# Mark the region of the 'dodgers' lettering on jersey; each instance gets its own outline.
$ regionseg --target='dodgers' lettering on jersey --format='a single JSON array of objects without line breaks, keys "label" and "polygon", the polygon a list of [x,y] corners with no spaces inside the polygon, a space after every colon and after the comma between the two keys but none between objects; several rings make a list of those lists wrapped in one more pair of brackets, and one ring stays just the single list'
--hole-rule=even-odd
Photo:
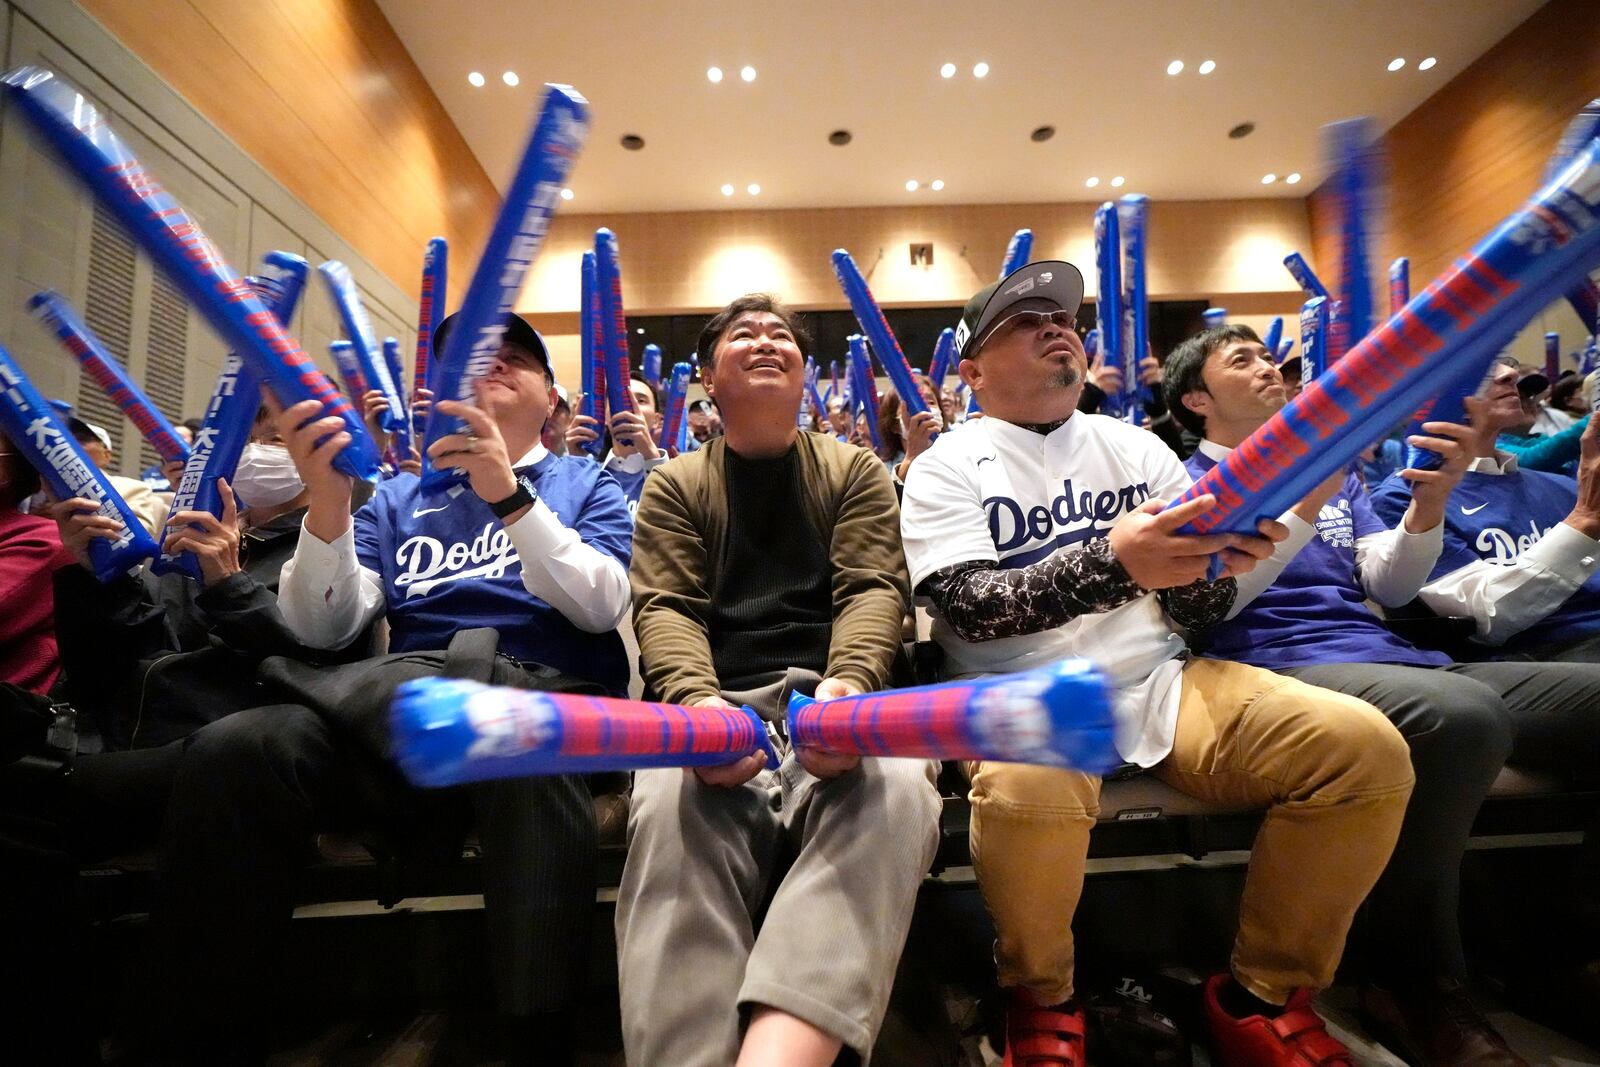
[{"label": "'dodgers' lettering on jersey", "polygon": [[1090,525],[1068,541],[1087,540],[1103,534],[1119,516],[1135,509],[1150,496],[1148,484],[1143,482],[1116,490],[1093,491],[1089,490],[1075,491],[1071,479],[1063,480],[1063,491],[1047,505],[1036,505],[1024,512],[1022,505],[1008,497],[989,497],[982,502],[988,513],[991,536],[998,552],[1007,553],[1027,546],[1030,542],[1051,540],[1057,527],[1070,528],[1085,523]]},{"label": "'dodgers' lettering on jersey", "polygon": [[496,523],[486,523],[479,535],[469,542],[457,541],[447,547],[438,539],[421,535],[408,538],[396,551],[396,561],[400,569],[394,581],[397,588],[406,588],[406,598],[426,595],[439,584],[474,577],[495,578],[502,576],[514,565],[520,565],[520,560],[505,529]]},{"label": "'dodgers' lettering on jersey", "polygon": [[1497,527],[1486,527],[1478,532],[1475,545],[1478,551],[1493,554],[1485,558],[1487,562],[1509,565],[1517,560],[1520,555],[1543,537],[1549,530],[1540,531],[1532,519],[1528,521],[1529,533],[1514,537],[1508,530]]}]

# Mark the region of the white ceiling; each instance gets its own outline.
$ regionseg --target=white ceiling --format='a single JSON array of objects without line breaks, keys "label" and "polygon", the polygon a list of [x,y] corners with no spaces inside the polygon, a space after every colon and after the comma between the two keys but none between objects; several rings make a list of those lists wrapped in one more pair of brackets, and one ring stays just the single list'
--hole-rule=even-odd
[{"label": "white ceiling", "polygon": [[[565,210],[595,212],[1084,200],[1113,195],[1110,177],[1126,176],[1125,188],[1165,200],[1305,195],[1320,179],[1317,129],[1331,120],[1371,114],[1386,130],[1538,8],[1541,0],[1063,0],[873,3],[858,0],[619,2],[377,0],[492,180],[503,187],[520,155],[546,81],[571,83],[594,108],[591,136],[570,180],[576,196]],[[1258,129],[1243,141],[1228,140],[1226,130],[1248,120]],[[1049,123],[1058,131],[1046,144],[1030,142],[1029,131]],[[825,138],[838,127],[852,131],[853,143],[835,148]],[[629,132],[646,138],[643,151],[625,151],[618,140]],[[978,60],[992,67],[981,82],[969,73]],[[1165,74],[1174,57],[1188,65],[1179,77]],[[487,75],[484,89],[468,85],[472,69]],[[758,69],[753,84],[738,78],[745,63]],[[725,70],[721,85],[706,80],[712,64]],[[960,72],[946,81],[937,72],[949,60]],[[1291,170],[1305,175],[1298,187],[1280,181]],[[1218,65],[1207,77],[1194,71],[1207,58]],[[521,77],[516,89],[501,83],[507,69]],[[1395,56],[1408,59],[1397,74],[1384,69]],[[1427,73],[1415,68],[1426,55],[1439,60]],[[935,177],[947,183],[942,193],[925,188]],[[925,185],[914,194],[903,188],[912,177]],[[738,188],[731,198],[718,192],[725,181]]]}]

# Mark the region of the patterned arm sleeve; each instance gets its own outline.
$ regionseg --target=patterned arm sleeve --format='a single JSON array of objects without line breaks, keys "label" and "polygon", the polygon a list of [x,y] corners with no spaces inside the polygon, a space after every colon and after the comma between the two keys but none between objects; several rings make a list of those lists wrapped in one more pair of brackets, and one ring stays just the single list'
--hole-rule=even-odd
[{"label": "patterned arm sleeve", "polygon": [[1208,629],[1225,619],[1238,594],[1238,585],[1232,577],[1215,582],[1200,580],[1188,585],[1159,591],[1158,596],[1167,615],[1176,623],[1192,632]]},{"label": "patterned arm sleeve", "polygon": [[1105,539],[1097,539],[1076,550],[1058,553],[1025,568],[1004,570],[992,561],[972,561],[950,565],[929,575],[918,588],[919,594],[929,597],[960,639],[973,642],[1040,632],[1059,627],[1077,616],[1108,611],[1137,599],[1146,592],[1129,577]]}]

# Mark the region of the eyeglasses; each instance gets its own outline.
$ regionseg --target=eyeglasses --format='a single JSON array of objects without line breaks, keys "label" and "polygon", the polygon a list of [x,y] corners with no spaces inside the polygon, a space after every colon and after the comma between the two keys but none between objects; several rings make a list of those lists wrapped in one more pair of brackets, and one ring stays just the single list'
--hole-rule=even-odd
[{"label": "eyeglasses", "polygon": [[991,325],[984,338],[987,341],[1003,334],[1018,335],[1025,333],[1036,333],[1048,323],[1063,330],[1075,332],[1075,315],[1063,309],[1051,311],[1028,310],[1016,312],[1001,319]]}]

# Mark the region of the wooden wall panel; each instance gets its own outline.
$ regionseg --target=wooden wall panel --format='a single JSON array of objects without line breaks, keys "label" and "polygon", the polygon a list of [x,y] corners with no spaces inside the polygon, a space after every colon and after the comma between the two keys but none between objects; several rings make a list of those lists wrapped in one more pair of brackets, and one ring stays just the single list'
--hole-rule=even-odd
[{"label": "wooden wall panel", "polygon": [[[1383,138],[1389,177],[1376,243],[1385,265],[1397,255],[1410,256],[1414,292],[1437,275],[1515,208],[1536,188],[1547,160],[1566,124],[1586,102],[1600,95],[1600,5],[1591,0],[1552,0],[1396,125]],[[1324,191],[1317,190],[1309,205],[1316,265],[1329,282],[1339,249]]]},{"label": "wooden wall panel", "polygon": [[[443,234],[466,263],[476,258],[500,201],[499,195],[373,0],[176,0],[81,0],[83,6],[158,74],[404,291],[417,289],[423,247],[430,237]],[[463,292],[470,272],[451,272],[454,300]]]}]

